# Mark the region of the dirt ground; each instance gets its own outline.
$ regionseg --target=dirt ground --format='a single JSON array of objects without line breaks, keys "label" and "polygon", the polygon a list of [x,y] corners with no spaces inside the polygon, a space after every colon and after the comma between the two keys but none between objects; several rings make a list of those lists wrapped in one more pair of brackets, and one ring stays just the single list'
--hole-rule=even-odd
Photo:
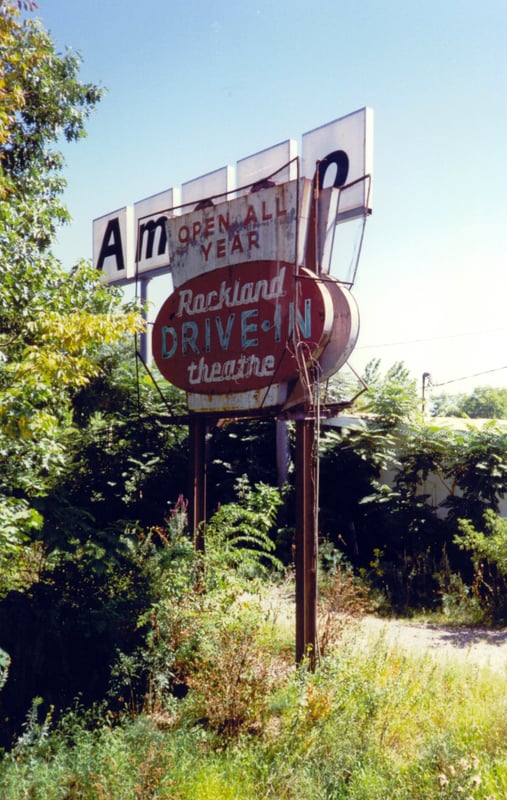
[{"label": "dirt ground", "polygon": [[387,621],[372,617],[367,617],[361,623],[366,633],[370,636],[384,635],[389,643],[419,654],[430,653],[439,658],[458,659],[483,668],[487,667],[503,673],[507,672],[507,629],[495,630],[476,628],[450,627],[425,623],[413,623],[396,620]]}]

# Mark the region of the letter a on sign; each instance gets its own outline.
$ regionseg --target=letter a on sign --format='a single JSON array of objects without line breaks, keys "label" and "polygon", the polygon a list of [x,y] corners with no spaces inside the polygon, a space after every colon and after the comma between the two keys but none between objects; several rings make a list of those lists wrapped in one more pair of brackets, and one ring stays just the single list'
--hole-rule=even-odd
[{"label": "letter a on sign", "polygon": [[133,245],[132,208],[124,208],[95,220],[93,224],[93,250],[95,267],[102,273],[106,282],[115,282],[133,277],[133,262],[132,255]]},{"label": "letter a on sign", "polygon": [[124,270],[124,261],[122,247],[119,219],[115,217],[108,222],[100,251],[97,265],[97,269],[103,270],[105,260],[108,258],[114,258],[116,263],[116,270]]}]

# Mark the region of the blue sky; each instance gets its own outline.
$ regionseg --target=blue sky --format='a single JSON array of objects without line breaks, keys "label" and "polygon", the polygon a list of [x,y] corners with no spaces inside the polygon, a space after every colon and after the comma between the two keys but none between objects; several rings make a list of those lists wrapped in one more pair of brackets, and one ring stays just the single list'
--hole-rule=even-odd
[{"label": "blue sky", "polygon": [[302,133],[368,105],[375,113],[373,215],[368,222],[354,293],[361,312],[361,335],[350,362],[359,371],[370,358],[381,358],[384,369],[402,358],[420,384],[422,373],[428,371],[441,390],[460,392],[481,384],[507,386],[507,236],[505,187],[507,174],[507,0],[425,0],[363,0],[359,3],[340,0],[252,0],[247,4],[231,0],[93,0],[39,0],[39,14],[58,47],[79,50],[84,60],[81,77],[106,87],[107,93],[89,122],[87,140],[64,148],[69,186],[66,198],[74,223],[61,232],[57,253],[66,265],[91,256],[92,219],[187,181],[289,138],[300,140]]}]

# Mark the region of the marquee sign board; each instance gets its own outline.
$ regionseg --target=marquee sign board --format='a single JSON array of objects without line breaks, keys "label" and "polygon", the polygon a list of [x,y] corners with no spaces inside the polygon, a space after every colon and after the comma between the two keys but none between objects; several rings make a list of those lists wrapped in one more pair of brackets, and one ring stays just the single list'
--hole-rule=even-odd
[{"label": "marquee sign board", "polygon": [[297,142],[291,139],[242,159],[236,163],[236,181],[237,187],[244,187],[242,191],[248,191],[252,185],[258,184],[268,176],[271,176],[271,181],[277,184],[284,183],[296,179],[298,175],[296,159],[298,154]]},{"label": "marquee sign board", "polygon": [[132,265],[136,262],[133,247],[133,207],[123,207],[93,221],[93,254],[94,266],[100,271],[105,282],[114,284],[121,282],[132,274]]},{"label": "marquee sign board", "polygon": [[295,399],[301,402],[300,374],[316,365],[322,378],[334,372],[350,354],[358,334],[358,314],[350,294],[334,280],[323,280],[304,268],[296,272],[292,264],[278,261],[258,261],[237,268],[217,269],[192,278],[177,289],[164,303],[157,317],[153,330],[154,356],[161,373],[172,383],[186,391],[190,409],[195,411],[256,408],[284,405],[296,387]]},{"label": "marquee sign board", "polygon": [[336,189],[340,188],[340,201],[336,208],[337,222],[364,215],[371,207],[371,188],[368,182],[362,179],[372,174],[372,138],[373,112],[366,108],[315,129],[302,136],[302,175],[313,180],[316,170],[316,165],[322,188],[331,187]]},{"label": "marquee sign board", "polygon": [[162,375],[187,393],[188,408],[196,412],[272,409],[287,409],[308,402],[310,382],[329,377],[346,361],[358,337],[359,315],[350,291],[329,273],[335,224],[366,215],[371,209],[371,141],[372,111],[362,110],[303,135],[302,158],[296,158],[296,144],[292,139],[237,162],[235,183],[232,167],[225,167],[182,185],[181,190],[171,189],[94,221],[94,258],[107,283],[122,283],[171,271],[173,291],[161,306],[152,330],[152,355]]},{"label": "marquee sign board", "polygon": [[[178,287],[182,282],[224,266],[262,260],[277,260],[294,262],[296,258],[296,241],[298,222],[298,201],[299,189],[297,180],[264,189],[213,205],[208,205],[186,214],[172,217],[167,223],[168,248],[174,286]],[[310,195],[307,187],[307,204]]]},{"label": "marquee sign board", "polygon": [[[297,143],[293,140],[287,140],[236,162],[236,181],[233,168],[228,166],[186,183],[180,188],[172,188],[127,207],[104,215],[93,222],[93,262],[107,283],[122,284],[134,282],[140,274],[146,278],[172,270],[169,249],[161,232],[166,220],[192,210],[198,202],[213,197],[215,202],[225,202],[234,196],[249,192],[252,185],[269,179],[276,184],[286,183],[298,178]],[[322,212],[319,217],[320,236],[326,236],[329,244],[321,243],[320,252],[328,258],[335,224],[370,213],[372,205],[371,177],[372,162],[373,113],[372,109],[364,108],[304,134],[299,159],[299,177],[313,183],[316,175],[321,189],[326,190],[321,197]],[[328,268],[322,263],[323,272]]]}]

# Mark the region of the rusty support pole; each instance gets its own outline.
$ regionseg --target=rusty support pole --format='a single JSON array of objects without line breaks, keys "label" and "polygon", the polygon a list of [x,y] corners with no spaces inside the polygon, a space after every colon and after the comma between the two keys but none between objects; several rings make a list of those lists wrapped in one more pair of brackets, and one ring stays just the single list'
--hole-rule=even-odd
[{"label": "rusty support pole", "polygon": [[148,303],[149,301],[148,290],[151,279],[141,278],[139,283],[140,287],[140,296],[141,310],[143,319],[146,324],[146,331],[142,332],[140,336],[140,351],[142,359],[145,364],[149,364],[151,359],[150,337],[148,331]]},{"label": "rusty support pole", "polygon": [[296,585],[296,660],[299,664],[304,658],[308,658],[311,670],[315,668],[317,637],[317,545],[318,539],[316,525],[316,472],[315,449],[315,419],[303,419],[296,421]]},{"label": "rusty support pole", "polygon": [[189,448],[190,452],[189,469],[189,524],[194,536],[195,547],[197,551],[203,552],[205,547],[203,525],[206,521],[206,420],[203,414],[196,414],[189,420],[189,431],[190,437]]}]

